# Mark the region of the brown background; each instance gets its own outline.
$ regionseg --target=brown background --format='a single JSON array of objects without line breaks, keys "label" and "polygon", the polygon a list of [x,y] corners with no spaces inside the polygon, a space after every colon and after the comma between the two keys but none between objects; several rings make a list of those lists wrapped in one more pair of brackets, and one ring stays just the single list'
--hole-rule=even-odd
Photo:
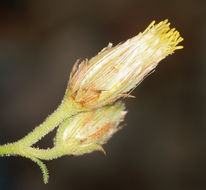
[{"label": "brown background", "polygon": [[[102,153],[97,152],[79,157],[68,156],[47,163],[50,173],[50,181],[48,185],[43,185],[39,168],[30,161],[19,157],[0,158],[0,190],[54,190],[58,189],[67,190],[106,190],[110,189],[129,190],[139,189],[144,190],[206,190],[206,120],[204,116],[206,112],[206,20],[206,4],[204,0],[158,0],[154,1],[148,0],[105,0],[99,1],[89,0],[0,0],[0,140],[1,144],[17,140],[29,132],[57,107],[63,96],[71,68],[77,58],[90,58],[110,42],[116,44],[129,38],[144,30],[147,25],[154,19],[158,21],[168,18],[173,26],[177,28],[185,39],[183,43],[185,47],[161,62],[155,73],[149,76],[133,93],[137,99],[127,99],[127,107],[129,111],[126,119],[127,127],[112,138],[104,147],[107,152],[106,158]],[[39,144],[42,148],[52,144],[51,138],[56,134],[53,133]]]}]

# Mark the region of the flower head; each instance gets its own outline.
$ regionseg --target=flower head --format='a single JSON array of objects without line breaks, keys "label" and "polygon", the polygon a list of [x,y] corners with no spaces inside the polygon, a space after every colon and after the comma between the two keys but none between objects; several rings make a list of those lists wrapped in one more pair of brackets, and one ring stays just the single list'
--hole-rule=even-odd
[{"label": "flower head", "polygon": [[103,150],[101,145],[107,142],[111,136],[121,128],[119,125],[123,120],[126,113],[124,109],[124,104],[118,102],[113,105],[103,106],[105,107],[100,108],[95,111],[87,112],[80,113],[68,119],[59,127],[56,138],[56,145],[65,146],[71,154],[77,155],[91,152],[95,150]]},{"label": "flower head", "polygon": [[78,66],[78,61],[74,66],[70,78],[67,94],[77,102],[87,107],[94,108],[100,107],[109,103],[113,102],[121,97],[125,97],[156,67],[158,63],[168,55],[173,53],[175,50],[183,48],[183,46],[177,46],[183,40],[180,36],[179,32],[174,29],[170,29],[170,23],[166,20],[156,24],[154,20],[144,32],[139,34],[123,43],[113,47],[111,43],[99,53],[99,54],[88,61],[87,59],[83,61]]}]

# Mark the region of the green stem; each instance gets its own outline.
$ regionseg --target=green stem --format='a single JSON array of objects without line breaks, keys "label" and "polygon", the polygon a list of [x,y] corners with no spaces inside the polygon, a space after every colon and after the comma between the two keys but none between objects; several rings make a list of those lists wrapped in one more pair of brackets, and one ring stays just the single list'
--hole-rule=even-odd
[{"label": "green stem", "polygon": [[55,111],[50,115],[46,119],[43,123],[36,127],[35,128],[35,129],[26,136],[20,140],[18,142],[25,146],[30,146],[34,144],[40,140],[43,137],[50,132],[55,129],[55,127],[59,125],[65,118],[70,117],[70,116],[76,114],[79,110],[80,112],[80,105],[75,103],[70,99],[64,99],[56,111]]},{"label": "green stem", "polygon": [[15,144],[7,144],[5,145],[1,145],[0,148],[0,156],[8,156],[18,154],[16,153],[17,151],[16,152],[17,148],[16,148]]},{"label": "green stem", "polygon": [[43,176],[43,180],[46,185],[48,183],[49,175],[46,165],[41,161],[39,159],[32,157],[33,158],[27,157],[36,163],[40,168],[42,172]]},{"label": "green stem", "polygon": [[24,147],[22,151],[23,151],[23,154],[28,155],[32,157],[35,157],[42,160],[50,160],[55,159],[64,155],[65,154],[65,150],[61,147],[54,147],[50,149],[45,149],[47,150],[35,148],[29,147]]},{"label": "green stem", "polygon": [[45,149],[41,149],[30,147],[25,146],[20,143],[12,143],[14,144],[9,144],[0,146],[0,156],[6,156],[17,155],[30,158],[36,158],[45,160],[49,160],[57,158],[62,156],[66,153],[64,147],[52,147],[54,148],[43,150]]},{"label": "green stem", "polygon": [[64,154],[63,151],[60,150],[60,148],[55,147],[51,149],[46,150],[42,150],[34,148],[22,146],[21,143],[15,142],[17,143],[9,144],[8,144],[0,146],[0,156],[7,156],[18,155],[27,158],[31,159],[33,161],[38,164],[42,172],[43,176],[43,180],[45,184],[48,183],[48,177],[49,179],[48,171],[45,164],[41,161],[40,162],[39,158],[42,159],[47,160],[56,158],[61,156]]}]

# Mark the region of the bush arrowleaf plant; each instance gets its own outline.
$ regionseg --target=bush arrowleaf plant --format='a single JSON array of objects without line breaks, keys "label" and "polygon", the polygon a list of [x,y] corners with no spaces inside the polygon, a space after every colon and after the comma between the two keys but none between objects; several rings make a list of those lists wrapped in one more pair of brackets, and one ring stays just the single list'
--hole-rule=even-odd
[{"label": "bush arrowleaf plant", "polygon": [[[111,137],[115,133],[122,128],[122,123],[127,112],[123,102],[124,98],[128,97],[132,97],[131,92],[148,74],[152,72],[161,60],[178,49],[184,48],[178,45],[183,39],[178,32],[173,27],[171,30],[169,20],[164,20],[157,24],[153,21],[146,29],[145,31],[130,39],[113,47],[111,43],[94,57],[89,60],[87,59],[81,61],[77,60],[72,69],[67,87],[66,92],[61,103],[55,111],[51,114],[38,126],[23,138],[14,143],[10,143],[0,146],[0,156],[11,156],[18,155],[29,159],[35,162],[41,169],[43,176],[44,183],[48,183],[48,170],[42,160],[50,160],[58,158],[65,155],[80,155],[97,151],[101,151],[105,152],[102,147]],[[46,149],[40,149],[34,145],[45,136],[58,127],[53,147]]]}]

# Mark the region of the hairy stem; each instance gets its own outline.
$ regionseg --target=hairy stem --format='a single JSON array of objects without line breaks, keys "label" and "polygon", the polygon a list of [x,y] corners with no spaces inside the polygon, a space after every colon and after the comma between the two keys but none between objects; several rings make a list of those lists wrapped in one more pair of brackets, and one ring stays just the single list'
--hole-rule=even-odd
[{"label": "hairy stem", "polygon": [[41,149],[30,147],[24,147],[23,150],[24,154],[28,155],[32,157],[35,157],[42,160],[50,160],[55,159],[64,155],[65,154],[65,150],[61,147],[62,148],[58,147],[54,147],[50,149]]},{"label": "hairy stem", "polygon": [[54,147],[50,149],[40,149],[32,147],[28,147],[23,145],[22,144],[17,142],[18,143],[9,144],[0,146],[0,156],[7,156],[18,155],[24,157],[32,158],[36,158],[44,160],[49,160],[57,158],[63,156],[66,152],[64,148],[59,146],[60,147]]},{"label": "hairy stem", "polygon": [[1,145],[0,148],[0,156],[8,156],[17,154],[17,149],[15,145],[16,144],[7,144],[5,145]]},{"label": "hairy stem", "polygon": [[52,113],[52,114],[48,116],[44,122],[38,126],[31,132],[26,136],[17,142],[21,142],[22,145],[26,146],[30,146],[34,144],[39,141],[39,140],[57,127],[64,119],[73,115],[77,113],[80,109],[80,105],[76,104],[70,99],[64,99],[60,105],[57,109],[57,110]]}]

